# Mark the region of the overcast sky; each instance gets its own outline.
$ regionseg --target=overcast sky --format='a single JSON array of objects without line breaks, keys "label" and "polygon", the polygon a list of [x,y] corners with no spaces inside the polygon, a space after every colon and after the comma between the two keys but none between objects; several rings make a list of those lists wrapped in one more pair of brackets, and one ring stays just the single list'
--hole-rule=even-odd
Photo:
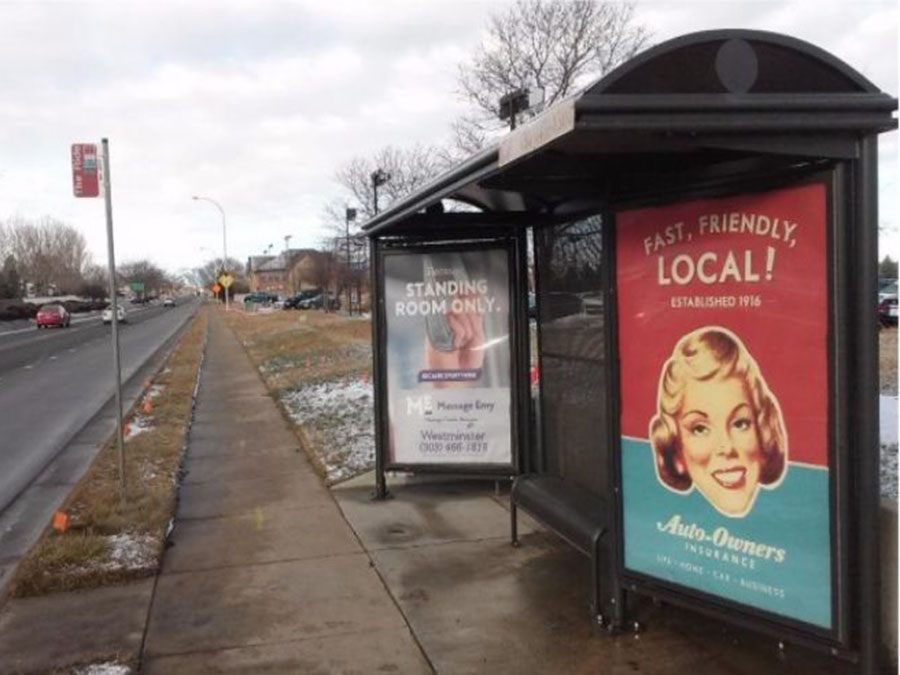
[{"label": "overcast sky", "polygon": [[[335,170],[354,155],[369,154],[384,146],[447,141],[449,124],[464,108],[454,93],[457,64],[466,59],[482,38],[487,16],[510,3],[478,0],[315,0],[292,2],[167,2],[94,1],[0,2],[0,198],[0,218],[53,216],[82,230],[98,263],[106,260],[103,200],[73,198],[68,147],[109,137],[117,258],[122,261],[148,257],[171,270],[194,266],[222,250],[221,219],[213,205],[190,200],[193,193],[219,200],[227,213],[229,255],[243,259],[292,235],[291,246],[316,246],[322,237],[322,205],[341,192],[332,180]],[[685,33],[712,28],[754,28],[791,34],[832,52],[893,96],[898,94],[898,9],[896,0],[877,2],[681,0],[637,1],[636,19],[648,27],[656,43]],[[882,221],[894,231],[884,251],[898,257],[897,135],[894,131],[881,140]]]}]

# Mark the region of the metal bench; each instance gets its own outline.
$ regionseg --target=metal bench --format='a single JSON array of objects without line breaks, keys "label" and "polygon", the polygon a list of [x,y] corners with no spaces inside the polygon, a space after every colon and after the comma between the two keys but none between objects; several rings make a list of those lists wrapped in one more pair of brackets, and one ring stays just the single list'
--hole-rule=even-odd
[{"label": "metal bench", "polygon": [[[612,511],[601,497],[560,477],[545,475],[526,474],[515,478],[510,494],[511,538],[513,546],[518,546],[517,509],[521,508],[546,526],[578,550],[590,558],[591,570],[591,617],[600,626],[606,625],[611,630],[617,630],[622,626],[623,606],[622,592],[613,578],[611,600],[612,616],[608,623],[602,614],[601,553],[604,537],[611,528]],[[611,573],[610,560],[605,567]]]}]

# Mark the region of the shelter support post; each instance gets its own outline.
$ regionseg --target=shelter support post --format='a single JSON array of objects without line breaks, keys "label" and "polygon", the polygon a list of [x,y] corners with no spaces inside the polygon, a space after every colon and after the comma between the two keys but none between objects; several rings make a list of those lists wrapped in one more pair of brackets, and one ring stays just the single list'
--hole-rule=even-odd
[{"label": "shelter support post", "polygon": [[854,268],[851,306],[857,309],[854,323],[856,327],[855,378],[862,390],[854,397],[855,439],[859,446],[857,470],[859,477],[857,511],[859,542],[858,564],[859,584],[857,601],[860,663],[862,674],[873,675],[878,672],[881,637],[880,605],[881,599],[880,569],[879,484],[879,407],[878,402],[879,370],[879,346],[876,314],[872,309],[877,293],[877,175],[877,137],[870,136],[861,141],[861,152],[853,176],[853,191],[856,195],[854,219]]},{"label": "shelter support post", "polygon": [[386,391],[386,383],[384,374],[383,331],[379,308],[383,301],[382,294],[378,292],[381,275],[381,262],[378,252],[378,240],[370,237],[369,244],[371,298],[372,354],[373,360],[372,380],[374,388],[375,442],[375,472],[376,484],[372,499],[383,500],[389,497],[386,484],[384,465],[385,442],[384,444],[386,413],[382,400],[382,392]]}]

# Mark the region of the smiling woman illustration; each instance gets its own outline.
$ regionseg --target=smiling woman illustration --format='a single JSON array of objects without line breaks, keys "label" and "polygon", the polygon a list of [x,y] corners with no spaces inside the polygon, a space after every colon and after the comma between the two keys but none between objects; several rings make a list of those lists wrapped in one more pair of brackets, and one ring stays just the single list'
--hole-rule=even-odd
[{"label": "smiling woman illustration", "polygon": [[738,337],[725,328],[706,326],[681,337],[663,368],[659,384],[657,412],[650,422],[650,438],[654,449],[656,473],[661,482],[674,491],[688,493],[695,487],[722,514],[732,517],[744,517],[751,509],[760,486],[772,490],[783,480],[787,464],[787,438],[779,403],[766,384],[756,362]]}]

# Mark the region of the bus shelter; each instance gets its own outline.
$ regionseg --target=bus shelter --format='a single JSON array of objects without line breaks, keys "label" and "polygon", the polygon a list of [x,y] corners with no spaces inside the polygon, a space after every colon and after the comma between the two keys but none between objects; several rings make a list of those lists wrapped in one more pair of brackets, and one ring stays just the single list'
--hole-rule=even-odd
[{"label": "bus shelter", "polygon": [[[378,496],[385,496],[384,471],[435,472],[517,478],[511,499],[591,556],[595,585],[592,612],[618,626],[628,621],[627,595],[648,595],[859,663],[861,672],[876,672],[880,631],[877,262],[877,136],[896,127],[896,101],[828,52],[784,35],[728,29],[687,35],[650,49],[366,222],[372,256]],[[540,371],[537,401],[529,370],[533,355]]]}]

